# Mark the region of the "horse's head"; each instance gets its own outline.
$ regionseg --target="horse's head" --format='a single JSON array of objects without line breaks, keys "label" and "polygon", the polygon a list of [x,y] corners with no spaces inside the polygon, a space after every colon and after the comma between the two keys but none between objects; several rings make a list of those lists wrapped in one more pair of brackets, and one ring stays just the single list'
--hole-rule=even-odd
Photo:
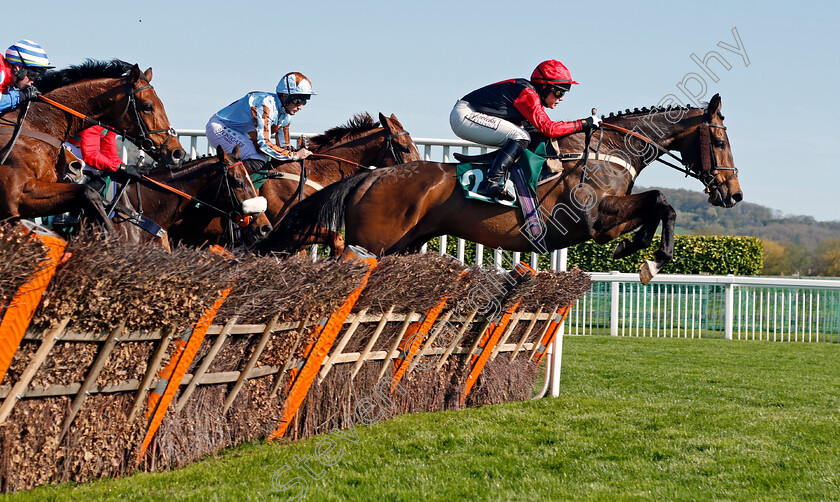
[{"label": "horse's head", "polygon": [[233,223],[238,224],[247,243],[252,244],[267,237],[272,230],[272,226],[268,218],[265,214],[267,203],[266,199],[258,195],[250,176],[242,162],[238,160],[239,154],[239,146],[234,149],[232,156],[227,156],[221,148],[217,147],[217,157],[219,161],[220,169],[224,172],[223,185],[227,193],[227,206],[225,209],[231,211],[231,218]]},{"label": "horse's head", "polygon": [[384,147],[381,151],[380,155],[374,164],[379,167],[384,167],[402,164],[409,162],[423,160],[408,132],[403,127],[393,113],[389,118],[380,112],[379,117],[385,134]]},{"label": "horse's head", "polygon": [[127,132],[127,137],[152,156],[155,160],[163,165],[180,165],[186,157],[186,153],[177,139],[173,128],[171,127],[163,105],[150,82],[152,78],[152,68],[147,69],[144,73],[136,63],[126,76],[127,80],[126,95],[127,100],[123,111],[117,122],[117,127]]},{"label": "horse's head", "polygon": [[708,201],[712,205],[724,207],[732,207],[744,198],[738,180],[738,171],[735,167],[730,144],[723,121],[724,117],[721,112],[721,100],[719,94],[715,94],[703,114],[703,120],[691,134],[691,139],[686,142],[688,151],[683,152],[683,159],[691,159],[689,168],[696,174],[706,187],[705,191],[709,194]]}]

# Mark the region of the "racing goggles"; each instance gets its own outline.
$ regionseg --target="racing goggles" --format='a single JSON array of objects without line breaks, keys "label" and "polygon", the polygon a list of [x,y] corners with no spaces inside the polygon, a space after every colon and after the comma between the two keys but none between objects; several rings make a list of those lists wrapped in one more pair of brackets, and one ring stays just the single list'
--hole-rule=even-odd
[{"label": "racing goggles", "polygon": [[563,98],[566,93],[570,90],[569,86],[560,87],[562,86],[553,86],[553,87],[552,91],[556,98]]},{"label": "racing goggles", "polygon": [[291,95],[287,100],[287,104],[291,106],[305,105],[311,97],[310,95]]}]

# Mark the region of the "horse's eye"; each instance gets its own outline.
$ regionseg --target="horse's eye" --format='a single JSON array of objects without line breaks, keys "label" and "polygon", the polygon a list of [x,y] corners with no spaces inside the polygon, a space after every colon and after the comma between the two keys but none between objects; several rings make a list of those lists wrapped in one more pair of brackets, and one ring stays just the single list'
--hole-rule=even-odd
[{"label": "horse's eye", "polygon": [[153,104],[152,103],[145,101],[147,102],[142,102],[140,106],[142,111],[145,112],[149,112],[147,113],[153,112],[154,108]]},{"label": "horse's eye", "polygon": [[714,146],[719,149],[724,149],[726,148],[726,144],[725,141],[719,140],[715,140],[714,142]]}]

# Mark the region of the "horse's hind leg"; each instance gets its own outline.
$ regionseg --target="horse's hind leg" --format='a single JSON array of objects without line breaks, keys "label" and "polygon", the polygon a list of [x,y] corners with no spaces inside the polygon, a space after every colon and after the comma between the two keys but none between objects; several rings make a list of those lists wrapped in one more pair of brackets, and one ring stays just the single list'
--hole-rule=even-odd
[{"label": "horse's hind leg", "polygon": [[90,211],[91,215],[110,233],[114,234],[114,227],[106,215],[101,196],[89,186],[76,184],[52,183],[34,180],[26,184],[21,195],[19,206],[20,215],[24,217],[32,217],[58,214],[75,209],[82,208]]},{"label": "horse's hind leg", "polygon": [[653,260],[648,260],[643,263],[640,275],[643,284],[647,284],[673,257],[674,229],[676,214],[673,207],[669,205],[661,192],[655,190],[638,194],[623,196],[611,196],[604,199],[599,206],[599,217],[594,228],[598,233],[597,242],[605,243],[636,228],[641,227],[634,235],[632,240],[624,239],[616,246],[614,257],[618,259],[628,256],[650,245],[661,221],[663,226],[660,246],[653,256]]}]

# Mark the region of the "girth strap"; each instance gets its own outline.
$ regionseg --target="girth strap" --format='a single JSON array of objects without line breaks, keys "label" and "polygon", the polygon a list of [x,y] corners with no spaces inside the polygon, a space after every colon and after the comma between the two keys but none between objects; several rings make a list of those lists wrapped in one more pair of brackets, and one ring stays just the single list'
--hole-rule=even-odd
[{"label": "girth strap", "polygon": [[[635,179],[638,173],[633,166],[620,157],[612,155],[606,155],[596,152],[590,152],[590,159],[616,164],[621,166],[630,173],[631,177]],[[584,158],[584,153],[573,153],[571,154],[563,154],[557,158],[562,161],[567,161],[580,160]]]},{"label": "girth strap", "polygon": [[[63,142],[51,135],[39,131],[26,128],[20,128],[20,135],[30,137],[44,142],[56,148],[61,148]],[[13,134],[15,127],[9,126],[0,126],[0,134]]]},{"label": "girth strap", "polygon": [[144,230],[157,238],[162,238],[167,232],[165,229],[139,212],[134,211],[123,205],[117,204],[114,209],[126,217],[126,220]]},{"label": "girth strap", "polygon": [[[292,181],[300,182],[301,178],[298,174],[274,171],[258,171],[253,174],[258,174],[266,173],[268,179],[282,179]],[[317,191],[323,190],[325,187],[309,179],[306,179],[305,184],[306,185],[311,187]]]}]

